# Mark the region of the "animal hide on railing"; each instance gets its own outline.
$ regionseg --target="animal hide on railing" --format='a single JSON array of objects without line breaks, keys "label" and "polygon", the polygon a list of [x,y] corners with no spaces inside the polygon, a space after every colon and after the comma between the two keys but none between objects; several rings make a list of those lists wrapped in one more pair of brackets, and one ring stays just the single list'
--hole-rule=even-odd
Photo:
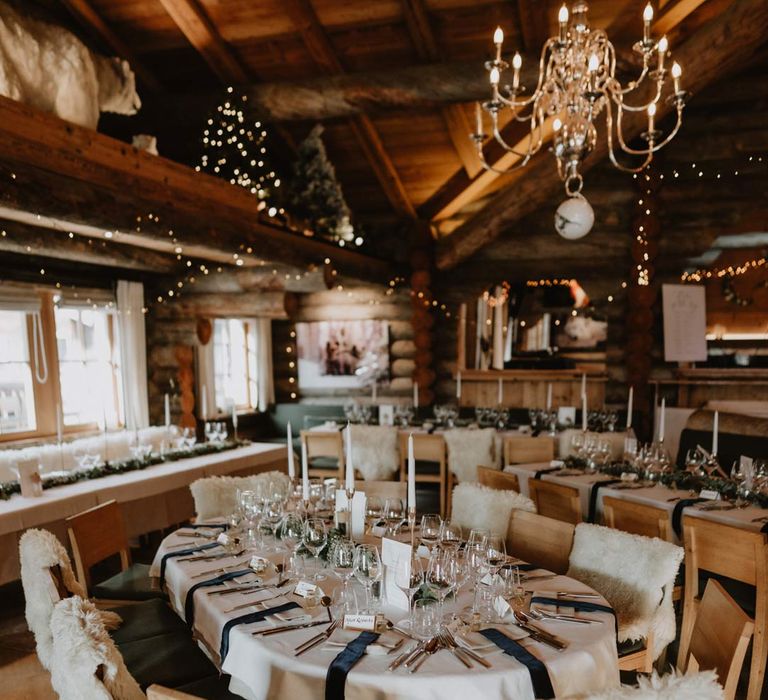
[{"label": "animal hide on railing", "polygon": [[0,94],[45,111],[51,112],[64,119],[86,127],[96,128],[101,110],[128,115],[136,114],[141,105],[135,84],[135,77],[127,61],[101,56],[88,49],[74,34],[63,28],[20,14],[4,2],[0,2]]}]

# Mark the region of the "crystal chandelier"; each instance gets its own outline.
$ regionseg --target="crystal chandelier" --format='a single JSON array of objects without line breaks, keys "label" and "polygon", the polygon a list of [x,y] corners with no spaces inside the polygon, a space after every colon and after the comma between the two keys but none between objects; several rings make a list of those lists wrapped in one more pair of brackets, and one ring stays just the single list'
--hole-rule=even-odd
[{"label": "crystal chandelier", "polygon": [[[524,167],[552,134],[551,150],[555,156],[559,175],[570,198],[579,200],[580,204],[570,209],[587,208],[586,217],[592,216],[591,208],[581,194],[583,179],[579,170],[582,162],[594,148],[597,140],[596,120],[604,110],[608,151],[611,162],[621,170],[636,173],[648,165],[656,152],[672,140],[680,127],[686,94],[680,87],[681,66],[675,61],[668,72],[669,47],[666,35],[656,42],[651,37],[652,6],[648,3],[643,13],[644,28],[643,38],[632,47],[642,58],[642,70],[638,78],[623,86],[616,77],[616,52],[605,31],[588,27],[588,2],[578,1],[573,4],[570,12],[565,4],[559,11],[559,34],[546,40],[540,57],[538,82],[533,93],[526,97],[524,87],[520,85],[521,55],[515,52],[512,62],[512,84],[504,84],[501,79],[510,66],[502,57],[503,31],[499,26],[494,33],[495,59],[484,64],[490,76],[491,99],[476,106],[476,132],[471,135],[484,169],[503,174]],[[489,115],[494,138],[508,152],[517,156],[518,160],[506,170],[499,170],[488,164],[483,153],[483,111]],[[678,120],[666,139],[655,127],[655,114],[670,72],[673,80],[673,92],[666,99],[676,110]],[[508,145],[500,133],[499,117],[504,109],[509,109],[514,120],[531,125],[526,147]],[[625,112],[644,112],[647,117],[647,129],[640,135],[646,145],[635,149],[626,143],[622,129]],[[616,144],[628,155],[642,157],[642,162],[636,168],[621,164],[616,158]],[[628,104],[624,99],[642,89],[648,90],[649,98],[645,104]],[[576,238],[586,234],[592,226],[590,220],[585,231],[577,235],[583,226],[566,236],[555,219],[558,230],[565,237]]]}]

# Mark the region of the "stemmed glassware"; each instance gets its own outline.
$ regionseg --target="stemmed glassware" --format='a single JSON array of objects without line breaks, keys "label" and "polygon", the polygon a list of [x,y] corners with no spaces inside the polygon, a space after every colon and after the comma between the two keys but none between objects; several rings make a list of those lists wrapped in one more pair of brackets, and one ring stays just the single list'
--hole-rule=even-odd
[{"label": "stemmed glassware", "polygon": [[[265,499],[262,511],[262,527],[266,526],[272,536],[275,537],[277,528],[283,519],[284,509],[284,502],[282,497],[278,494],[273,493]],[[265,551],[270,551],[272,547],[265,547]]]},{"label": "stemmed glassware", "polygon": [[374,582],[379,580],[382,575],[382,565],[378,549],[375,545],[367,544],[356,545],[353,566],[353,572],[356,579],[364,586],[366,594],[366,611],[369,615],[372,611],[372,597],[371,590]]},{"label": "stemmed glassware", "polygon": [[422,544],[432,551],[439,544],[441,535],[442,524],[442,520],[440,516],[436,514],[426,514],[422,516],[420,532],[420,539]]},{"label": "stemmed glassware", "polygon": [[259,544],[259,531],[262,502],[260,497],[256,490],[244,490],[240,492],[240,506],[246,528],[246,543],[249,548],[256,548]]},{"label": "stemmed glassware", "polygon": [[407,595],[409,608],[409,618],[412,624],[413,608],[413,599],[414,595],[419,589],[424,582],[425,574],[423,563],[421,557],[412,551],[410,562],[409,576],[405,576],[404,570],[398,570],[396,574],[395,581],[396,585]]},{"label": "stemmed glassware", "polygon": [[505,541],[503,536],[493,533],[487,537],[485,550],[486,560],[492,574],[496,574],[501,566],[505,563],[507,559]]},{"label": "stemmed glassware", "polygon": [[349,586],[349,581],[354,574],[355,554],[355,546],[353,542],[344,538],[339,538],[334,544],[330,553],[329,561],[332,567],[335,572],[343,582],[343,587],[340,598],[341,607],[346,612],[352,612],[354,607]]},{"label": "stemmed glassware", "polygon": [[327,542],[327,534],[325,522],[319,518],[309,518],[304,522],[303,541],[304,545],[314,557],[315,561],[315,571],[313,577],[315,581],[320,580],[320,565],[319,554]]},{"label": "stemmed glassware", "polygon": [[393,536],[397,534],[397,530],[400,524],[403,520],[405,516],[405,509],[402,498],[387,498],[384,505],[384,511],[383,516],[387,523],[389,534]]},{"label": "stemmed glassware", "polygon": [[442,615],[445,599],[450,592],[453,591],[457,583],[457,569],[455,560],[451,553],[443,552],[438,551],[430,558],[426,574],[426,582],[428,587],[435,595],[438,599],[439,603],[439,614],[442,620]]},{"label": "stemmed glassware", "polygon": [[290,554],[289,564],[293,569],[298,549],[303,540],[304,534],[304,521],[298,513],[294,512],[289,512],[284,517],[280,527],[282,543]]},{"label": "stemmed glassware", "polygon": [[454,524],[448,520],[444,520],[440,530],[440,539],[439,544],[441,549],[448,551],[456,551],[459,547],[461,542],[462,532],[459,526]]},{"label": "stemmed glassware", "polygon": [[366,496],[366,505],[365,516],[368,529],[371,530],[376,523],[383,517],[384,505],[380,497],[376,496]]}]

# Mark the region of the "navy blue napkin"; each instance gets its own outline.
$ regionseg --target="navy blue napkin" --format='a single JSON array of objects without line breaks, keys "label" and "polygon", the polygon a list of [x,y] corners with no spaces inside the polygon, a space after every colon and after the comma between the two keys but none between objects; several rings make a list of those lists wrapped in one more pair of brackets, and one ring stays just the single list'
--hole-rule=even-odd
[{"label": "navy blue napkin", "polygon": [[512,569],[517,568],[521,572],[525,572],[540,569],[541,567],[528,563],[521,563],[517,564],[506,564],[501,566],[500,568],[505,569]]},{"label": "navy blue napkin", "polygon": [[682,536],[682,523],[681,521],[683,509],[690,506],[706,500],[707,499],[698,498],[692,498],[682,499],[677,502],[674,507],[671,518],[673,529],[680,539]]},{"label": "navy blue napkin", "polygon": [[587,522],[591,523],[595,523],[597,514],[597,498],[600,489],[611,485],[621,483],[621,479],[611,479],[598,482],[592,485],[589,502],[588,517]]},{"label": "navy blue napkin", "polygon": [[534,596],[531,600],[531,605],[536,604],[549,605],[572,608],[579,611],[590,612],[604,612],[612,614],[615,620],[617,631],[618,633],[618,623],[615,612],[611,607],[602,604],[585,601],[567,599],[553,598],[542,596]]},{"label": "navy blue napkin", "polygon": [[261,621],[271,615],[300,607],[299,603],[293,602],[289,602],[281,605],[250,613],[228,620],[223,627],[220,645],[220,660],[222,665],[228,653],[230,631],[234,627],[243,624],[249,624]]},{"label": "navy blue napkin", "polygon": [[363,632],[346,646],[334,659],[331,663],[326,677],[325,700],[344,700],[346,679],[349,672],[364,654],[368,645],[374,642],[379,638],[379,634],[371,632]]},{"label": "navy blue napkin", "polygon": [[231,526],[227,523],[191,523],[189,524],[183,525],[181,529],[189,528],[190,529],[220,528],[226,530]]},{"label": "navy blue napkin", "polygon": [[202,545],[179,550],[165,554],[161,559],[160,572],[160,584],[161,590],[164,586],[165,574],[167,563],[169,559],[193,554],[220,546],[217,542]]},{"label": "navy blue napkin", "polygon": [[555,698],[554,690],[545,665],[537,658],[525,649],[517,642],[498,630],[491,628],[479,631],[479,633],[528,668],[531,678],[535,697],[540,700]]},{"label": "navy blue napkin", "polygon": [[185,618],[187,625],[192,628],[194,620],[194,594],[199,588],[212,587],[247,574],[252,573],[252,569],[248,568],[222,574],[212,579],[203,581],[195,584],[188,590],[185,600]]},{"label": "navy blue napkin", "polygon": [[533,478],[538,480],[541,479],[542,475],[548,473],[552,472],[561,471],[564,467],[555,467],[551,466],[540,470],[537,470],[534,474]]}]

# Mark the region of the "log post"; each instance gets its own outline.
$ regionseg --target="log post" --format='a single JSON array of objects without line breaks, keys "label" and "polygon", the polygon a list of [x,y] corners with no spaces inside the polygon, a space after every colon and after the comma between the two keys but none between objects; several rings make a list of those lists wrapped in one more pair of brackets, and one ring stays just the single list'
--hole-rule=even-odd
[{"label": "log post", "polygon": [[194,412],[195,403],[194,380],[194,348],[189,345],[177,345],[175,351],[175,356],[178,363],[177,378],[179,389],[179,401],[181,413],[179,420],[179,427],[195,429],[197,424]]},{"label": "log post", "polygon": [[413,381],[418,382],[419,392],[419,406],[430,405],[434,399],[433,385],[436,377],[433,367],[433,354],[432,350],[434,321],[433,312],[433,295],[431,290],[432,274],[432,240],[428,224],[424,222],[417,222],[413,229],[410,257],[411,271],[411,290],[412,312],[411,321],[413,329],[415,349],[414,360]]}]

